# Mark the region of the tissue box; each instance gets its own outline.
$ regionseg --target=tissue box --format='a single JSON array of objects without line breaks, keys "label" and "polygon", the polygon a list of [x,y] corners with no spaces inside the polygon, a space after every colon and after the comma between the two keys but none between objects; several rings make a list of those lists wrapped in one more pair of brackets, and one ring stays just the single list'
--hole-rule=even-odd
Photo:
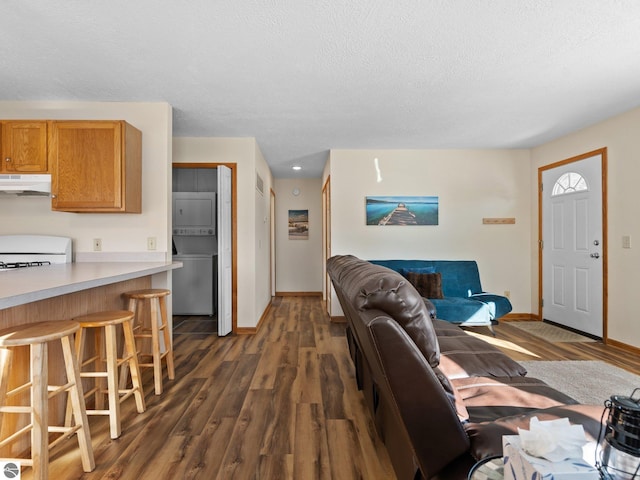
[{"label": "tissue box", "polygon": [[600,478],[598,470],[582,458],[576,459],[569,459],[558,462],[553,462],[529,455],[523,451],[520,445],[520,437],[516,435],[503,436],[504,474],[504,480],[599,480]]}]

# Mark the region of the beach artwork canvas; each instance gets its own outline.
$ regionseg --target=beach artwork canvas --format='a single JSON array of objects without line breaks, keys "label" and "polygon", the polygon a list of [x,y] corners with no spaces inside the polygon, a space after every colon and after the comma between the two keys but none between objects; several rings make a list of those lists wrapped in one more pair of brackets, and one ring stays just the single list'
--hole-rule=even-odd
[{"label": "beach artwork canvas", "polygon": [[437,196],[366,196],[366,225],[438,225],[439,201]]},{"label": "beach artwork canvas", "polygon": [[309,236],[308,210],[288,210],[288,236],[290,240],[308,240]]}]

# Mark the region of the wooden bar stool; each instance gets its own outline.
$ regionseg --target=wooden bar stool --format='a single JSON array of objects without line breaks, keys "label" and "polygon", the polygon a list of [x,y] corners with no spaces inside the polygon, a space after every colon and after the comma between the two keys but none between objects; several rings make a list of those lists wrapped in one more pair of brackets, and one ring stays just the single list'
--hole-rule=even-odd
[{"label": "wooden bar stool", "polygon": [[[95,382],[92,388],[84,394],[86,399],[94,394],[95,409],[87,409],[87,415],[109,415],[110,429],[110,435],[112,439],[118,438],[121,433],[120,403],[134,395],[138,413],[142,413],[146,410],[133,329],[134,312],[124,310],[98,312],[74,318],[80,325],[80,329],[76,336],[75,345],[79,366],[81,378],[93,378]],[[126,364],[131,374],[132,388],[119,388],[122,384],[118,380],[118,368]],[[94,329],[95,339],[95,354],[89,358],[84,357],[87,329]],[[118,325],[122,325],[124,340],[123,357],[118,359],[118,345],[117,329]],[[66,426],[71,424],[71,405],[67,404]],[[106,393],[108,397],[108,409],[104,409],[104,397]],[[93,371],[86,368],[93,365]],[[127,378],[121,379],[126,383]]]},{"label": "wooden bar stool", "polygon": [[[48,479],[49,449],[76,433],[84,472],[94,471],[95,464],[77,359],[72,347],[73,335],[79,328],[79,324],[73,321],[61,320],[32,323],[0,330],[0,350],[2,350],[2,364],[0,380],[0,414],[15,413],[30,415],[30,423],[24,427],[0,441],[0,448],[8,445],[27,432],[31,434],[31,457],[27,459],[21,458],[9,459],[24,465],[33,466],[33,479],[44,480]],[[48,400],[62,392],[68,392],[75,423],[73,427],[49,426]],[[61,340],[67,379],[67,384],[60,386],[48,385],[48,341]],[[8,384],[15,347],[30,346],[30,373],[28,382],[9,391]],[[30,391],[31,397],[30,405],[8,405],[8,398]],[[63,434],[49,444],[49,433]]]},{"label": "wooden bar stool", "polygon": [[[171,293],[169,289],[145,289],[123,293],[128,299],[128,310],[136,312],[136,321],[134,329],[136,340],[141,343],[144,338],[150,339],[150,344],[151,353],[143,353],[139,347],[139,357],[151,357],[152,363],[139,363],[139,367],[153,367],[154,375],[155,394],[159,395],[163,392],[162,375],[162,359],[166,357],[167,370],[169,379],[175,379],[172,343],[167,318],[165,297]],[[146,305],[150,312],[147,323],[140,313],[142,309],[138,302],[139,301]],[[161,332],[164,345],[164,351],[162,351],[160,340]]]}]

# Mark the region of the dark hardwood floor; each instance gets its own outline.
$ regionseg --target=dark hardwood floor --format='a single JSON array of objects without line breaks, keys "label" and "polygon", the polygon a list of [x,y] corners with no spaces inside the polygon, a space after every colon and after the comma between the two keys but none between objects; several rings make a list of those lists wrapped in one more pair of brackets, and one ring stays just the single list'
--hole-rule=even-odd
[{"label": "dark hardwood floor", "polygon": [[[175,317],[174,341],[176,380],[164,379],[165,392],[160,396],[154,395],[150,369],[143,373],[148,411],[138,415],[132,398],[122,404],[123,432],[119,439],[110,440],[107,417],[89,417],[97,467],[91,474],[82,472],[76,441],[74,437],[51,452],[50,479],[119,479],[152,480],[177,479],[260,479],[264,480],[353,479],[381,480],[395,478],[384,447],[378,439],[365,409],[361,393],[356,389],[353,370],[344,335],[344,324],[330,323],[319,297],[286,297],[277,299],[256,335],[216,337],[215,320],[208,317]],[[485,328],[473,329],[474,334],[482,335],[517,360],[598,359],[640,374],[640,362],[634,355],[598,342],[585,344],[550,344],[504,322],[495,328],[495,339]],[[31,479],[31,469],[25,469],[22,479]]]}]

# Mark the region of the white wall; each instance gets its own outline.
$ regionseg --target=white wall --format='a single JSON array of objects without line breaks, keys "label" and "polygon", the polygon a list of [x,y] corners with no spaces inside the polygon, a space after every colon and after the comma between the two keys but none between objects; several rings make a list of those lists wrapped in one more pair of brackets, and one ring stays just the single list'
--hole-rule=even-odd
[{"label": "white wall", "polygon": [[[608,236],[609,244],[604,246],[608,253],[608,338],[640,348],[640,330],[638,326],[640,307],[637,301],[637,288],[640,283],[640,222],[638,218],[638,188],[640,177],[640,143],[637,138],[640,127],[640,109],[635,109],[532,150],[532,157],[530,177],[531,207],[531,242],[537,241],[537,221],[538,215],[537,192],[537,172],[539,167],[576,156],[606,146],[608,153]],[[538,261],[537,251],[532,250],[531,310],[537,311]],[[631,249],[622,249],[622,235],[631,235]]]},{"label": "white wall", "polygon": [[[322,200],[321,195],[322,181],[319,177],[311,179],[274,179],[274,188],[276,195],[276,292],[321,292],[323,287],[322,250]],[[288,235],[288,210],[309,210],[309,240],[289,240]],[[296,187],[300,192],[297,197],[291,193]]]},{"label": "white wall", "polygon": [[[237,326],[241,328],[254,328],[271,299],[268,291],[269,281],[269,236],[268,225],[263,227],[262,221],[264,214],[268,216],[269,190],[273,182],[270,172],[253,138],[186,138],[175,137],[173,141],[173,162],[178,163],[236,163],[237,185],[237,278],[238,289],[237,304]],[[256,191],[256,174],[258,170],[264,181],[264,198]]]},{"label": "white wall", "polygon": [[170,220],[167,215],[170,200],[171,178],[172,108],[166,103],[68,102],[0,102],[0,119],[35,119],[50,120],[63,119],[86,120],[125,120],[142,131],[142,214],[82,214],[51,211],[51,200],[45,197],[0,197],[0,234],[22,233],[60,235],[72,237],[74,252],[93,254],[92,238],[101,238],[103,255],[133,252],[147,254],[147,237],[157,237],[157,250],[152,253],[160,255],[162,260],[170,258],[168,247],[170,238]]},{"label": "white wall", "polygon": [[[531,313],[531,209],[530,152],[526,150],[331,150],[329,168],[331,195],[331,254],[352,254],[364,259],[472,259],[478,262],[482,285],[485,290],[501,294],[509,289],[515,313]],[[366,226],[365,221],[365,197],[372,195],[433,195],[439,197],[439,226]],[[515,217],[516,225],[482,225],[482,217]],[[332,299],[332,315],[342,315],[335,295]],[[380,177],[378,181],[374,158],[378,158]]]}]

